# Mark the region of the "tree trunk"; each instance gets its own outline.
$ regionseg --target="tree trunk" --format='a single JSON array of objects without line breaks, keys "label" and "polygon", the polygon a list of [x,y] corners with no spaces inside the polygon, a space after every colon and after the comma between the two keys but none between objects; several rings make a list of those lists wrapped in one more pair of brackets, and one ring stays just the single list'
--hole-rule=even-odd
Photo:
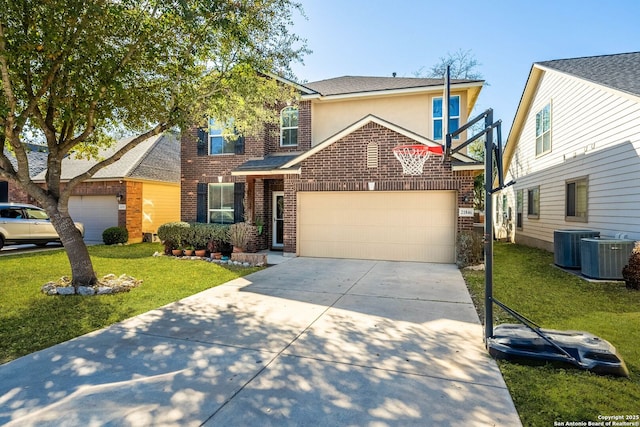
[{"label": "tree trunk", "polygon": [[80,232],[76,227],[72,219],[67,212],[62,212],[55,208],[53,212],[49,211],[52,224],[58,233],[64,246],[70,263],[72,274],[72,283],[76,290],[78,286],[91,286],[95,284],[97,280],[89,253],[86,245]]}]

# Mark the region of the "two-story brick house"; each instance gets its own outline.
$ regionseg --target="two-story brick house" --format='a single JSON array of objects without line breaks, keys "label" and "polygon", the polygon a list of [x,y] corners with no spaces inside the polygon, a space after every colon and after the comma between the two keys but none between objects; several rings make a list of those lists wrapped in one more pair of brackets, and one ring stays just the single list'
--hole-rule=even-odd
[{"label": "two-story brick house", "polygon": [[[395,146],[411,144],[438,146],[443,143],[442,131],[443,79],[379,77],[340,77],[301,85],[289,82],[299,90],[299,100],[282,106],[280,128],[268,127],[263,134],[236,139],[226,138],[212,126],[207,130],[195,128],[182,134],[181,160],[182,164],[181,216],[184,221],[232,223],[244,220],[264,222],[264,233],[254,239],[253,249],[270,248],[301,256],[447,262],[455,262],[455,238],[459,231],[473,229],[473,218],[459,215],[459,208],[473,207],[473,177],[482,170],[482,165],[462,154],[448,160],[432,154],[419,176],[405,175],[392,150]],[[483,85],[482,81],[454,79],[451,83],[450,129],[465,123]]]}]

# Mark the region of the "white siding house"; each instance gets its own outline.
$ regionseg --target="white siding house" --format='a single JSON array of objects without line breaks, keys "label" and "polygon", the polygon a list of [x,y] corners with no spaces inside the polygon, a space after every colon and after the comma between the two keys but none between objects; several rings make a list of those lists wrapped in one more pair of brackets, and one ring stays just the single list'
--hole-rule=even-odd
[{"label": "white siding house", "polygon": [[614,236],[622,233],[635,240],[640,240],[640,73],[640,52],[614,55],[558,60],[534,63],[524,90],[505,149],[504,163],[505,181],[515,180],[516,184],[495,195],[497,211],[495,219],[497,237],[506,238],[516,242],[553,251],[553,231],[559,229],[587,229],[599,231],[601,235]]}]

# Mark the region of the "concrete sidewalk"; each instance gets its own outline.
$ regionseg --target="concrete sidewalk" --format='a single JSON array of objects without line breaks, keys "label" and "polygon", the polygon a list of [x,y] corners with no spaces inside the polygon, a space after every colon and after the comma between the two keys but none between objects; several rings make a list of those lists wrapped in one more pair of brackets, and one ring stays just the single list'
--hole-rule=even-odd
[{"label": "concrete sidewalk", "polygon": [[296,258],[123,322],[0,366],[0,423],[15,426],[152,426],[279,426],[283,425],[468,426],[517,426],[521,424],[496,363],[487,355],[482,343],[482,329],[459,271],[452,265],[352,260]]}]

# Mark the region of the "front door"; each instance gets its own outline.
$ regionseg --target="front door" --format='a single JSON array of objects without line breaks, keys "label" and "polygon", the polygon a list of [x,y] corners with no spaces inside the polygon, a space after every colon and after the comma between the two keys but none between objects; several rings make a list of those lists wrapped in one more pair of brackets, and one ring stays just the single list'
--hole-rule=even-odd
[{"label": "front door", "polygon": [[272,248],[284,248],[284,192],[278,191],[273,193],[273,201],[272,212],[273,219],[272,221],[273,225]]}]

